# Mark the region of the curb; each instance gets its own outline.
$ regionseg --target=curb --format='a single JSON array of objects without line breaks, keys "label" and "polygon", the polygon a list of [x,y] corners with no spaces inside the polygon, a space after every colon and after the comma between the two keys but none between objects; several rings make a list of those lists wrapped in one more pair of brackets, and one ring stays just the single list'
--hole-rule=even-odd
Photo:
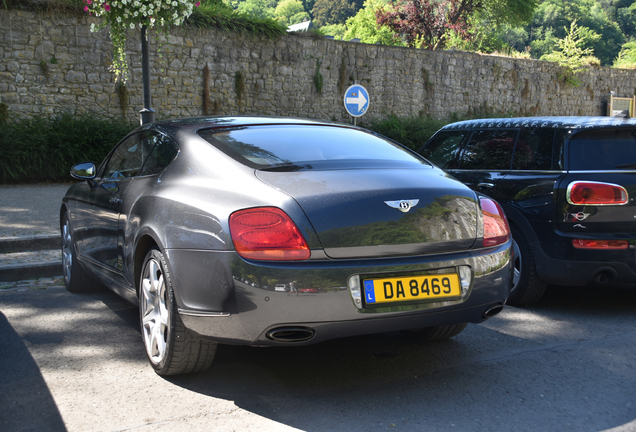
[{"label": "curb", "polygon": [[0,238],[0,253],[9,253],[57,249],[61,247],[61,234],[43,234],[39,235],[14,237],[6,237]]},{"label": "curb", "polygon": [[63,272],[61,259],[59,262],[44,262],[12,265],[0,267],[0,282],[9,282],[32,279],[47,277],[61,276]]}]

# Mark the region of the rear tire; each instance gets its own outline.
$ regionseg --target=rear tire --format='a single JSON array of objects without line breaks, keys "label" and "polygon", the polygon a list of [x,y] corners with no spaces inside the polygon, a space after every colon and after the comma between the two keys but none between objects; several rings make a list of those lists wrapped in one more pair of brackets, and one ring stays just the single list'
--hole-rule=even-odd
[{"label": "rear tire", "polygon": [[417,329],[410,329],[401,331],[402,334],[411,339],[423,342],[429,342],[451,338],[462,332],[466,327],[468,323],[460,323],[460,324],[441,326],[435,326]]},{"label": "rear tire", "polygon": [[142,337],[149,362],[157,374],[164,376],[204,371],[209,368],[212,363],[216,353],[217,343],[201,337],[185,327],[178,313],[171,278],[163,255],[158,249],[152,248],[145,257],[141,273],[139,299],[140,317]]},{"label": "rear tire", "polygon": [[513,239],[513,245],[515,254],[514,259],[514,267],[513,284],[506,304],[514,306],[526,306],[534,304],[539,301],[547,288],[547,284],[540,279],[537,272],[534,257],[528,241],[521,231],[516,227],[511,224],[511,232]]},{"label": "rear tire", "polygon": [[65,213],[62,218],[61,234],[62,236],[62,261],[65,286],[68,291],[74,293],[90,292],[102,288],[102,285],[87,273],[86,273],[77,260],[76,250],[76,246],[73,240],[73,233],[68,213]]}]

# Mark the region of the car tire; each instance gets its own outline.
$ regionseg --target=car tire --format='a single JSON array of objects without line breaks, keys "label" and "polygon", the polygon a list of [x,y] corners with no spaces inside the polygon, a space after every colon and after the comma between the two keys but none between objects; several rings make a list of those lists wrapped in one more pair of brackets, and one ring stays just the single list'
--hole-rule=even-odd
[{"label": "car tire", "polygon": [[514,306],[528,306],[537,303],[543,295],[548,285],[540,279],[538,275],[533,254],[528,241],[520,229],[511,224],[511,233],[513,238],[514,258],[514,265],[513,284],[506,304]]},{"label": "car tire", "polygon": [[213,361],[216,353],[217,343],[201,337],[185,327],[179,315],[175,299],[173,286],[167,264],[163,255],[158,249],[154,248],[147,253],[144,261],[140,278],[139,295],[140,320],[142,337],[148,359],[157,374],[164,376],[204,371],[209,368]]},{"label": "car tire", "polygon": [[451,338],[462,332],[466,327],[468,323],[460,323],[460,324],[441,326],[435,326],[423,328],[406,330],[400,331],[403,335],[411,339],[423,342],[428,342]]},{"label": "car tire", "polygon": [[76,249],[73,239],[73,232],[68,213],[65,213],[62,218],[61,232],[62,238],[62,260],[64,281],[66,289],[70,292],[75,293],[90,292],[102,288],[102,285],[87,273],[86,273],[77,260]]}]

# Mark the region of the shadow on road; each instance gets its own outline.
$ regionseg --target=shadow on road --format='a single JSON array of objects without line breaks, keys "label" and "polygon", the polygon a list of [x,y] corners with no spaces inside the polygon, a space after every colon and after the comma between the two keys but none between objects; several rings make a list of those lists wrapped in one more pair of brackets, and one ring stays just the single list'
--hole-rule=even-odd
[{"label": "shadow on road", "polygon": [[[9,323],[5,316],[0,312],[0,430],[5,431],[24,430],[61,432],[67,430],[47,385],[43,378],[38,366],[22,340]],[[39,412],[37,416],[33,415],[35,411]]]}]

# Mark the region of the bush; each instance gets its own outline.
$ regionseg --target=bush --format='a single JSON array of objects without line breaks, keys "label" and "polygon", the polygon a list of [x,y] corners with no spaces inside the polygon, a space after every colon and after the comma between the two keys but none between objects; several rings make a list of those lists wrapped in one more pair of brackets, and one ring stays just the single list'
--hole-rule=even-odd
[{"label": "bush", "polygon": [[364,124],[364,127],[394,140],[416,151],[420,149],[423,144],[439,129],[454,120],[436,120],[429,117],[399,117],[394,114],[382,119],[376,119]]},{"label": "bush", "polygon": [[65,113],[56,115],[14,120],[0,125],[0,155],[0,180],[4,183],[26,183],[70,180],[69,171],[73,164],[84,161],[100,162],[118,141],[137,126],[121,119],[100,119],[88,114],[76,115]]}]

